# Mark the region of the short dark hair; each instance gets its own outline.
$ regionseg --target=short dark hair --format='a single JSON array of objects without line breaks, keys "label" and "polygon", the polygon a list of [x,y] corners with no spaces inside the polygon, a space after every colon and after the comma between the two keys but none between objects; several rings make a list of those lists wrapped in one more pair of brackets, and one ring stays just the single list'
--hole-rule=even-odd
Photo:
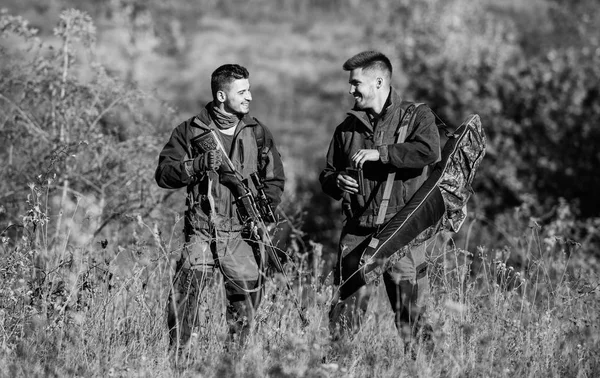
[{"label": "short dark hair", "polygon": [[216,99],[216,93],[221,90],[226,86],[230,84],[236,80],[249,78],[249,74],[248,70],[244,67],[240,65],[236,64],[226,64],[219,67],[212,73],[211,78],[211,88],[213,99]]},{"label": "short dark hair", "polygon": [[362,68],[363,70],[367,70],[378,69],[388,73],[391,78],[392,71],[392,66],[390,61],[383,53],[376,51],[363,51],[353,56],[346,61],[343,65],[343,69],[346,71],[351,71],[358,68]]}]

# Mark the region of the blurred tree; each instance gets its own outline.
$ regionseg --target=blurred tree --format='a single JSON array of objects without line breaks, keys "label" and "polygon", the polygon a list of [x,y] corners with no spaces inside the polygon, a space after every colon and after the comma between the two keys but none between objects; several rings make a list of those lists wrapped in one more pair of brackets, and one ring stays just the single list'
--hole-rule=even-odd
[{"label": "blurred tree", "polygon": [[[0,184],[3,199],[16,204],[3,215],[11,222],[17,223],[27,207],[36,205],[56,221],[47,236],[57,238],[61,232],[65,198],[96,198],[94,205],[102,222],[135,209],[151,209],[162,197],[152,193],[153,158],[158,148],[157,140],[151,136],[152,128],[148,128],[139,104],[142,99],[150,100],[142,92],[125,86],[108,76],[103,67],[92,61],[89,65],[92,72],[79,70],[78,59],[93,58],[90,52],[95,36],[95,29],[89,15],[75,10],[67,10],[61,14],[60,23],[53,33],[62,42],[59,48],[44,44],[36,36],[36,32],[24,19],[4,13],[0,15],[2,74],[0,81],[0,108],[3,116],[0,131],[0,143],[9,147],[0,151],[3,163],[0,172],[5,179]],[[44,203],[24,203],[28,187],[33,187],[39,195],[34,198]],[[60,186],[59,203],[52,202]]]},{"label": "blurred tree", "polygon": [[524,51],[528,44],[520,45],[526,38],[510,19],[494,18],[484,3],[478,4],[459,0],[451,2],[444,1],[379,3],[389,19],[371,28],[373,40],[382,39],[391,45],[409,80],[408,91],[415,99],[427,101],[444,122],[459,123],[470,113],[476,112],[482,116],[490,147],[476,181],[476,189],[484,199],[482,203],[488,215],[492,216],[527,201],[536,206],[538,215],[553,209],[561,197],[568,199],[575,210],[579,206],[583,217],[600,215],[600,204],[593,193],[600,188],[600,182],[592,170],[600,164],[600,156],[594,151],[600,136],[596,126],[600,118],[600,105],[598,101],[598,85],[600,81],[599,54],[595,24],[585,22],[579,26],[572,15],[590,13],[586,20],[597,18],[590,1],[579,1],[572,6],[557,0],[549,10],[548,23],[542,27],[549,35],[569,30],[568,36],[555,40],[556,45],[536,56]]},{"label": "blurred tree", "polygon": [[[197,2],[191,0],[173,1],[106,0],[96,1],[57,0],[43,4],[37,0],[9,1],[8,6],[20,7],[19,11],[47,13],[48,17],[37,16],[37,23],[47,22],[60,7],[74,4],[93,13],[104,29],[136,34],[126,43],[133,57],[126,71],[136,80],[147,79],[186,111],[193,112],[198,106],[199,91],[195,76],[220,59],[235,57],[254,64],[256,114],[269,125],[275,125],[290,167],[289,196],[305,206],[303,228],[313,233],[333,226],[340,220],[334,204],[325,205],[317,195],[316,175],[323,160],[314,152],[326,142],[349,105],[341,64],[345,58],[362,49],[375,48],[386,52],[394,62],[396,84],[404,90],[406,98],[428,102],[444,122],[457,124],[474,111],[482,116],[490,147],[475,183],[477,206],[491,219],[525,203],[533,216],[551,213],[564,197],[579,217],[598,217],[600,206],[594,195],[600,185],[593,171],[599,159],[593,148],[598,142],[598,39],[600,23],[596,0],[533,0],[529,2],[453,0],[406,1],[376,0],[369,2],[313,0],[302,2],[283,0],[275,8],[270,0],[239,2],[234,0]],[[94,144],[99,166],[83,175],[89,182],[71,180],[70,189],[96,192],[115,190],[106,177],[137,177],[141,165],[148,175],[156,157],[149,153],[144,155],[134,142],[139,135],[149,135],[138,120],[143,112],[129,109],[135,101],[117,94],[129,89],[98,68],[87,82],[81,82],[72,62],[63,85],[64,55],[59,48],[36,54],[9,49],[3,56],[0,99],[3,142],[8,148],[0,153],[20,183],[35,180],[31,172],[46,158],[65,150],[59,148],[61,118],[72,123],[62,125],[71,145],[82,139]],[[170,62],[143,71],[144,40],[153,42],[151,52]],[[94,123],[90,136],[82,137],[73,115],[64,109],[78,109]],[[72,169],[82,171],[83,163],[54,164],[62,175]],[[125,194],[111,206],[115,215],[127,210]],[[220,46],[210,51],[218,57],[204,55],[208,38],[222,35],[222,39],[209,41]],[[118,153],[128,148],[137,157],[126,161]],[[121,143],[110,154],[101,140]],[[164,139],[145,141],[152,148]],[[4,183],[8,190],[3,195],[20,191]],[[97,82],[110,81],[100,92]],[[78,157],[87,148],[77,144]],[[30,161],[22,159],[23,151],[29,151]],[[302,184],[293,184],[293,177],[302,177]],[[65,97],[61,99],[61,87],[65,87]],[[172,128],[170,120],[162,131]],[[115,52],[114,43],[106,49]],[[134,185],[131,179],[122,181]]]}]

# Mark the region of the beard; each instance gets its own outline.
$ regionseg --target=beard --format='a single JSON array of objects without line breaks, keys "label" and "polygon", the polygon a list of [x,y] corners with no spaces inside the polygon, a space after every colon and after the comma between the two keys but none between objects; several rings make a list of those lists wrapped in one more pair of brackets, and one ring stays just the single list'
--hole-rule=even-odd
[{"label": "beard", "polygon": [[240,118],[249,113],[250,109],[250,105],[249,103],[246,105],[238,104],[234,106],[229,105],[229,107],[226,103],[225,108],[225,109],[228,113],[233,114],[234,114]]},{"label": "beard", "polygon": [[242,116],[249,113],[250,109],[250,105],[248,102],[248,104],[244,106],[245,105],[240,105],[239,110],[239,115],[243,115]]},{"label": "beard", "polygon": [[373,101],[374,97],[375,97],[373,93],[369,94],[366,94],[361,92],[357,92],[354,97],[355,102],[354,107],[357,109],[361,110],[368,109]]}]

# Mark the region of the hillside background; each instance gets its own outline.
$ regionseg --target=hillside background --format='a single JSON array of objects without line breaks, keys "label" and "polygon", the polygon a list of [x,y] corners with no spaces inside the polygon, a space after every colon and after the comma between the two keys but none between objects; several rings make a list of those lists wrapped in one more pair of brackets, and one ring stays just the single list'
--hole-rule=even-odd
[{"label": "hillside background", "polygon": [[[183,209],[183,191],[172,193],[157,188],[152,177],[158,154],[173,127],[196,112],[210,99],[209,76],[218,65],[235,61],[250,69],[253,94],[252,113],[273,130],[285,163],[288,179],[283,207],[305,239],[319,241],[332,254],[341,220],[338,206],[321,193],[317,179],[332,132],[352,104],[342,63],[351,55],[365,49],[378,49],[389,55],[395,67],[394,84],[406,98],[428,103],[445,123],[458,124],[470,113],[480,114],[490,146],[474,185],[475,193],[470,204],[470,242],[499,248],[514,242],[503,238],[506,228],[527,227],[531,221],[544,224],[563,216],[568,237],[583,245],[585,254],[597,250],[600,203],[596,194],[600,188],[598,141],[600,58],[598,39],[600,22],[594,1],[535,0],[524,3],[517,1],[371,1],[288,1],[134,1],[4,0],[4,16],[20,15],[44,45],[33,52],[31,38],[20,32],[2,39],[1,121],[2,171],[0,223],[18,223],[26,207],[27,187],[44,173],[55,172],[47,195],[59,202],[74,201],[77,193],[91,200],[79,205],[93,208],[94,237],[119,241],[132,213],[142,213],[166,233],[171,232]],[[69,40],[72,62],[64,66],[64,37],[55,32],[62,10],[74,7],[89,16],[88,35]],[[88,112],[92,126],[81,129],[76,111]],[[37,126],[28,129],[20,118],[32,118]],[[96,101],[82,99],[82,91],[92,92]],[[64,158],[56,158],[61,147],[69,149]],[[34,65],[45,59],[45,72]],[[48,70],[54,64],[55,84]],[[57,109],[64,115],[57,121]],[[68,156],[77,155],[93,162]]]},{"label": "hillside background", "polygon": [[[399,370],[414,376],[512,376],[597,376],[600,369],[599,353],[600,185],[600,14],[596,0],[304,0],[175,0],[3,0],[0,6],[0,362],[0,376],[98,376],[139,374],[172,376],[163,316],[174,261],[181,250],[185,192],[160,189],[153,179],[159,153],[174,127],[210,101],[210,73],[221,64],[236,62],[249,68],[253,95],[252,113],[272,130],[285,164],[287,179],[281,215],[286,218],[276,236],[289,256],[295,285],[311,320],[310,332],[303,329],[285,300],[265,303],[256,344],[238,361],[221,352],[225,323],[217,310],[223,298],[211,297],[215,319],[188,372],[214,376],[336,376],[373,376],[397,376]],[[328,279],[342,220],[339,205],[323,194],[317,181],[331,135],[352,105],[347,74],[341,67],[346,58],[369,48],[388,54],[394,66],[394,84],[406,99],[428,103],[443,123],[458,125],[471,113],[480,114],[489,149],[475,179],[468,218],[458,235],[443,235],[431,251],[432,309],[440,350],[434,364],[422,358],[413,366],[398,348],[387,302],[380,297],[356,344],[331,344],[324,321],[332,288]],[[268,282],[267,293],[276,293],[276,283]]]}]

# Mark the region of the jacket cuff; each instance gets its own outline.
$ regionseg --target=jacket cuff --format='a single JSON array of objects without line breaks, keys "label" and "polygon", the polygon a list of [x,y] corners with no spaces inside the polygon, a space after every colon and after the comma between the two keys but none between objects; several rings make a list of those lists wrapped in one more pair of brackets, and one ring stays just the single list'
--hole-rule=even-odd
[{"label": "jacket cuff", "polygon": [[198,172],[201,171],[201,166],[200,168],[201,160],[202,155],[200,155],[195,158],[194,157],[193,164],[193,170],[194,172]]},{"label": "jacket cuff", "polygon": [[377,147],[380,157],[381,162],[385,164],[389,162],[389,157],[388,146],[386,145],[382,145]]},{"label": "jacket cuff", "polygon": [[183,163],[185,172],[188,177],[192,177],[194,176],[196,171],[196,167],[197,163],[196,164],[196,159],[192,160],[185,160]]}]

